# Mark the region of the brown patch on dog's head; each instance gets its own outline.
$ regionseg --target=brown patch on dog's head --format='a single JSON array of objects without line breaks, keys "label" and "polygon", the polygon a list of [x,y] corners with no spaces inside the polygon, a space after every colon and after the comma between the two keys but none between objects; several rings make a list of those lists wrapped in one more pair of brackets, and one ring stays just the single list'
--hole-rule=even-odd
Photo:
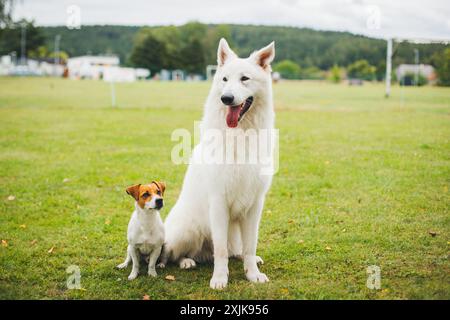
[{"label": "brown patch on dog's head", "polygon": [[160,195],[162,196],[164,195],[165,187],[166,189],[166,184],[164,182],[160,181],[152,181],[152,183],[156,185],[161,193]]},{"label": "brown patch on dog's head", "polygon": [[144,184],[146,185],[139,184],[131,186],[126,189],[126,192],[133,197],[141,208],[144,208],[146,203],[152,200],[153,196],[154,197],[162,198],[165,190],[165,183],[153,181],[151,184]]}]

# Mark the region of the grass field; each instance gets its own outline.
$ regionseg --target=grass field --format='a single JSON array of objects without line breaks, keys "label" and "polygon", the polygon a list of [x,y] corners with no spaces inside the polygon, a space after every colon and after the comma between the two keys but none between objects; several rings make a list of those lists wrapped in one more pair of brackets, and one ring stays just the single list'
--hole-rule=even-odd
[{"label": "grass field", "polygon": [[[262,269],[271,279],[271,283],[259,285],[246,282],[241,262],[231,260],[229,286],[223,291],[214,291],[208,288],[213,265],[201,265],[198,269],[187,271],[171,266],[160,272],[156,279],[141,275],[136,281],[127,281],[128,270],[115,270],[114,266],[123,260],[126,248],[126,228],[133,206],[132,200],[124,191],[128,185],[159,179],[167,181],[165,217],[177,199],[186,167],[171,164],[170,152],[174,144],[169,137],[175,128],[193,129],[193,121],[200,119],[204,100],[209,89],[209,83],[137,83],[116,85],[118,108],[110,108],[109,85],[102,82],[43,79],[0,78],[0,275],[0,299],[141,299],[146,294],[152,299],[330,299],[450,299],[450,269],[449,260],[450,238],[450,89],[430,87],[422,88],[394,88],[390,100],[383,97],[383,86],[367,84],[362,87],[302,82],[281,83],[274,86],[278,128],[280,132],[280,167],[267,198],[260,230],[258,253],[266,261]],[[371,265],[381,266],[381,290],[371,290],[366,287],[367,267]],[[82,290],[68,290],[66,268],[71,265],[80,266]],[[175,275],[176,281],[164,280],[167,275]]]}]

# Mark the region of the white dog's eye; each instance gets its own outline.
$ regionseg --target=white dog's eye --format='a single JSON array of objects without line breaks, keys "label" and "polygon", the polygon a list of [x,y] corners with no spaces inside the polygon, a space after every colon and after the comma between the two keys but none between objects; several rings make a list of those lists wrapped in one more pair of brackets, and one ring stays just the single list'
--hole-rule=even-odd
[{"label": "white dog's eye", "polygon": [[248,81],[246,80],[250,80],[251,79],[246,76],[242,76],[240,80],[243,82]]},{"label": "white dog's eye", "polygon": [[227,77],[223,77],[223,81],[226,82],[228,81]]}]

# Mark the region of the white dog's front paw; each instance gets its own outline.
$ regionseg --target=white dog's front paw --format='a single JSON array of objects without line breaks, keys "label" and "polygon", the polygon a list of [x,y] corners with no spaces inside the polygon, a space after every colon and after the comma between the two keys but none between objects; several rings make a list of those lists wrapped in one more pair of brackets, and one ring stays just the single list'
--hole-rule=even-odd
[{"label": "white dog's front paw", "polygon": [[132,271],[128,277],[128,280],[132,280],[136,279],[137,275],[138,277],[138,272],[136,271]]},{"label": "white dog's front paw", "polygon": [[264,283],[269,281],[269,279],[264,273],[258,272],[255,272],[251,273],[247,273],[246,276],[249,281],[257,283]]},{"label": "white dog's front paw", "polygon": [[157,273],[155,269],[149,269],[148,271],[148,275],[153,277],[157,277]]},{"label": "white dog's front paw", "polygon": [[158,263],[156,266],[157,268],[161,268],[161,269],[165,268],[165,264],[161,262],[162,263]]},{"label": "white dog's front paw", "polygon": [[128,263],[124,263],[126,262],[122,263],[116,266],[117,269],[123,269],[127,267],[128,265]]},{"label": "white dog's front paw", "polygon": [[224,289],[227,285],[228,280],[228,276],[226,274],[222,274],[220,275],[213,275],[213,276],[210,281],[210,286],[212,289],[216,289],[219,290]]},{"label": "white dog's front paw", "polygon": [[189,258],[184,258],[180,261],[179,265],[181,269],[190,269],[196,267],[196,263],[193,259]]}]

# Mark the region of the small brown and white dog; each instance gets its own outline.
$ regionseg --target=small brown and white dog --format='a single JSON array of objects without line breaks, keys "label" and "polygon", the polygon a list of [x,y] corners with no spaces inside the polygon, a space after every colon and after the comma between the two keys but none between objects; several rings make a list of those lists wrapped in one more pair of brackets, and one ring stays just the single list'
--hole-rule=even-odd
[{"label": "small brown and white dog", "polygon": [[132,280],[138,276],[140,259],[142,255],[148,256],[148,275],[155,277],[157,276],[155,265],[160,255],[164,241],[164,226],[160,216],[159,211],[163,206],[163,196],[165,189],[165,183],[156,181],[152,181],[152,183],[143,185],[139,184],[128,187],[125,191],[136,200],[135,205],[135,209],[128,225],[127,237],[128,241],[127,255],[125,261],[117,266],[119,270],[127,267],[130,261],[132,261],[132,271],[127,279]]}]

